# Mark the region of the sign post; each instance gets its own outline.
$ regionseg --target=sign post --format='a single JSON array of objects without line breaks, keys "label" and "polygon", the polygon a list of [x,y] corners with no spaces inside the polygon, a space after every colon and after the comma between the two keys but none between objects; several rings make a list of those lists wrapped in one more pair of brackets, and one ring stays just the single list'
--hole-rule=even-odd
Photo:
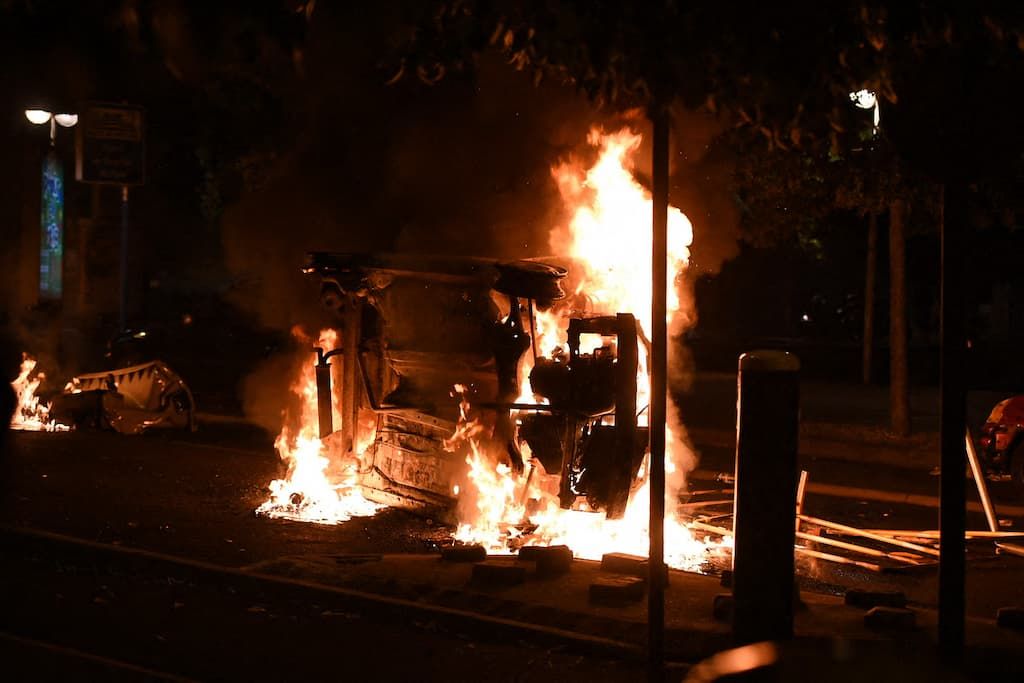
[{"label": "sign post", "polygon": [[129,217],[129,186],[144,184],[144,118],[142,108],[133,105],[93,102],[83,107],[76,139],[76,179],[83,183],[115,185],[121,187],[120,283],[119,327],[122,332],[127,328],[129,245],[130,230]]}]

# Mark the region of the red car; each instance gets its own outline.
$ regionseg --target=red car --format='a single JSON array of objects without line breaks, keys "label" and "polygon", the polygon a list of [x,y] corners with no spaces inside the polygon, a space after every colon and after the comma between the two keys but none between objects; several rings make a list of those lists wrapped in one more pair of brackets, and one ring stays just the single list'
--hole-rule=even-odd
[{"label": "red car", "polygon": [[980,457],[988,475],[1000,478],[1010,477],[1019,486],[1024,488],[1024,395],[1009,398],[997,404],[992,410],[982,430],[980,441],[981,448]]}]

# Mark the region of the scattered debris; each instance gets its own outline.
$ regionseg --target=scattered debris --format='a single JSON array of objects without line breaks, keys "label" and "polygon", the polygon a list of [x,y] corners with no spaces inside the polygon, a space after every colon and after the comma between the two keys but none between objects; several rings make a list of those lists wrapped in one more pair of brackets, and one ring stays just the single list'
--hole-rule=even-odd
[{"label": "scattered debris", "polygon": [[620,575],[612,576],[597,576],[589,587],[589,599],[591,603],[608,606],[623,606],[643,600],[646,589],[646,581],[640,577]]},{"label": "scattered debris", "polygon": [[911,609],[892,607],[878,606],[870,609],[864,616],[864,624],[867,628],[878,631],[909,631],[916,628],[916,614]]},{"label": "scattered debris", "polygon": [[846,591],[844,598],[847,605],[868,609],[876,607],[883,607],[904,608],[907,602],[905,594],[901,591],[869,590],[854,588]]},{"label": "scattered debris", "polygon": [[802,514],[798,517],[803,521],[823,527],[845,532],[850,535],[864,537],[880,543],[895,545],[919,553],[939,557],[939,551],[934,548],[907,542],[892,537],[874,533],[866,530]]},{"label": "scattered debris", "polygon": [[997,627],[1019,630],[1024,629],[1024,607],[1011,606],[1002,607],[997,610],[996,619]]},{"label": "scattered debris", "polygon": [[713,600],[712,615],[715,620],[720,622],[731,623],[733,616],[735,599],[731,593],[722,593],[714,596]]},{"label": "scattered debris", "polygon": [[1024,557],[1024,546],[1018,544],[1008,543],[997,543],[996,544],[997,553],[1004,553]]},{"label": "scattered debris", "polygon": [[526,578],[526,567],[520,564],[516,564],[505,561],[490,560],[478,563],[473,566],[471,582],[479,586],[502,587],[517,585],[523,583]]},{"label": "scattered debris", "polygon": [[361,554],[335,554],[330,556],[336,564],[362,564],[381,561],[383,555],[372,553],[365,553]]},{"label": "scattered debris", "polygon": [[453,562],[484,562],[487,558],[487,553],[485,548],[481,545],[456,545],[443,548],[441,554],[442,561]]},{"label": "scattered debris", "polygon": [[568,572],[572,566],[573,556],[572,550],[568,546],[562,545],[554,546],[528,546],[520,549],[518,556],[519,560],[535,562],[537,576],[545,578],[560,575]]},{"label": "scattered debris", "polygon": [[[645,578],[649,575],[648,565],[648,561],[646,557],[639,556],[622,553],[607,553],[602,556],[601,565],[601,570],[607,572],[627,575]],[[664,566],[666,582],[668,575],[668,568],[667,565]]]}]

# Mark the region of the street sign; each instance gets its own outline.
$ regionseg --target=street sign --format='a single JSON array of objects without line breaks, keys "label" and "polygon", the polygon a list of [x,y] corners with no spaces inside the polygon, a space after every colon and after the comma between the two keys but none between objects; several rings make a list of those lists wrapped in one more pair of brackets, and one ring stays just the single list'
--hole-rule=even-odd
[{"label": "street sign", "polygon": [[76,131],[76,179],[81,182],[98,184],[129,185],[141,185],[144,181],[144,127],[143,108],[131,105],[95,102],[86,104],[82,109],[80,121]]}]

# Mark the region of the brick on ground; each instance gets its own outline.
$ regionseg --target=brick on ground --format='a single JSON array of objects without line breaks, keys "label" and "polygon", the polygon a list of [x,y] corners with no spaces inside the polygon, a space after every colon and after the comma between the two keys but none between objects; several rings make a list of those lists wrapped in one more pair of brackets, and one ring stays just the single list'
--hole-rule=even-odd
[{"label": "brick on ground", "polygon": [[513,563],[493,560],[478,563],[473,566],[471,583],[480,586],[501,587],[517,585],[523,583],[526,578],[526,567]]},{"label": "brick on ground", "polygon": [[867,628],[879,631],[906,631],[913,630],[916,626],[916,615],[911,609],[879,606],[870,609],[864,616],[864,623]]},{"label": "brick on ground", "polygon": [[589,598],[591,603],[609,606],[623,606],[643,599],[646,589],[646,581],[640,577],[621,575],[613,576],[597,576],[589,587]]},{"label": "brick on ground", "polygon": [[730,623],[732,621],[734,608],[734,596],[730,593],[721,593],[714,596],[712,610],[712,615],[715,621]]},{"label": "brick on ground", "polygon": [[866,609],[877,607],[885,607],[902,608],[906,606],[907,602],[905,595],[902,591],[872,590],[855,588],[845,591],[845,604]]},{"label": "brick on ground", "polygon": [[535,546],[530,546],[520,549],[518,556],[519,560],[535,562],[538,577],[546,577],[555,576],[566,573],[572,568],[573,554],[570,547],[563,545],[545,547]]},{"label": "brick on ground", "polygon": [[[646,557],[633,555],[622,553],[607,553],[602,556],[601,565],[601,570],[607,572],[647,578],[648,574],[648,560]],[[667,565],[663,565],[665,580],[667,584],[669,574]]]},{"label": "brick on ground", "polygon": [[1016,606],[1009,606],[998,608],[996,616],[996,622],[999,627],[1019,630],[1024,629],[1024,607]]},{"label": "brick on ground", "polygon": [[449,562],[481,562],[487,559],[487,553],[485,548],[480,545],[459,545],[445,548],[442,549],[441,560]]}]

